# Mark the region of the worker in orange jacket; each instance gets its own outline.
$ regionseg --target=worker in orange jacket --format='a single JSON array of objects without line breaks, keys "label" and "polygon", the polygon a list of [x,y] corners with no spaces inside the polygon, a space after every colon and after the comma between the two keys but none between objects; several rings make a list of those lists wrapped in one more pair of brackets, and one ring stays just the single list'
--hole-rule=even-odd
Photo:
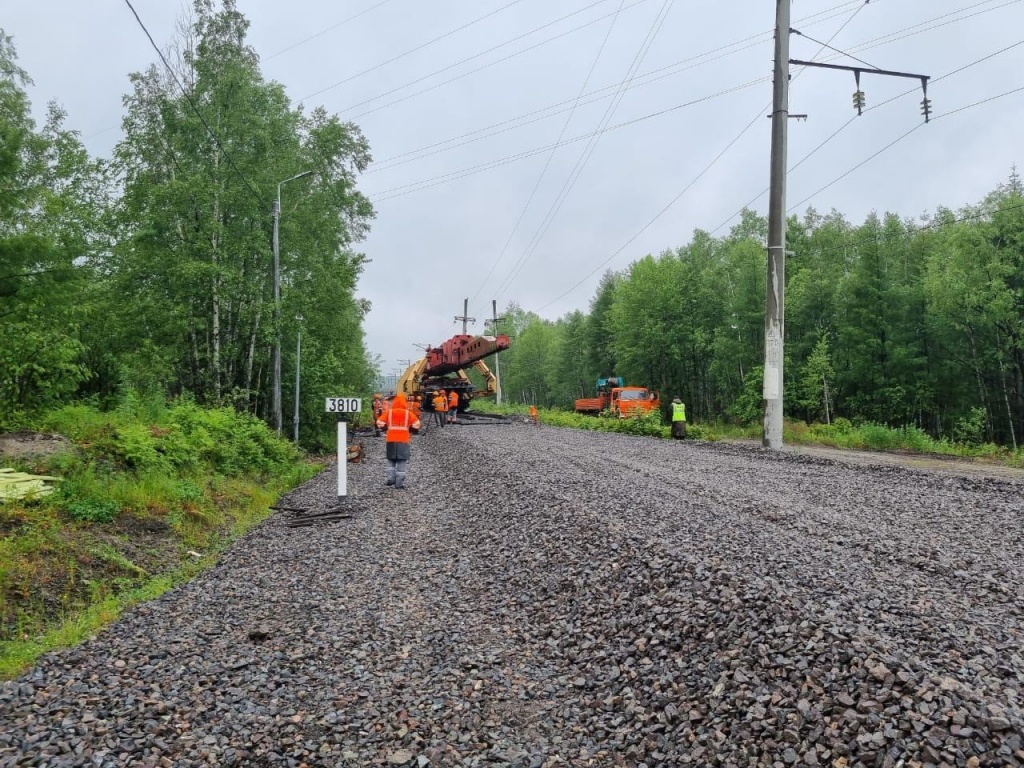
[{"label": "worker in orange jacket", "polygon": [[459,402],[459,396],[457,391],[453,390],[448,394],[448,423],[453,424],[457,423],[458,406]]},{"label": "worker in orange jacket", "polygon": [[446,392],[442,389],[437,392],[433,399],[433,405],[436,422],[439,427],[444,427],[448,409]]},{"label": "worker in orange jacket", "polygon": [[[422,397],[419,395],[414,395],[408,398],[409,405],[409,409],[413,414],[417,420],[421,420],[422,416]],[[425,431],[425,429],[421,431]]]},{"label": "worker in orange jacket", "polygon": [[386,485],[400,489],[404,489],[407,472],[407,465],[411,455],[411,435],[419,431],[421,425],[420,421],[409,408],[404,394],[398,393],[392,402],[390,407],[376,423],[378,428],[386,430],[386,456],[388,464],[386,472]]}]

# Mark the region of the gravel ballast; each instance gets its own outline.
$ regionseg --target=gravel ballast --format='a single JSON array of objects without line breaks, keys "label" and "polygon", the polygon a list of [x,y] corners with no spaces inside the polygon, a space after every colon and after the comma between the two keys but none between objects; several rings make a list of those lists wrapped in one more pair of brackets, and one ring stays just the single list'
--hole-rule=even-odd
[{"label": "gravel ballast", "polygon": [[[352,519],[289,529],[289,513],[278,513],[235,545],[216,568],[129,615],[81,647],[44,657],[33,671],[0,687],[0,765],[463,766],[885,766],[1024,766],[1024,577],[1024,483],[859,465],[740,446],[668,441],[516,424],[438,428],[415,440],[407,490],[384,488],[383,440],[367,437],[368,461],[349,465]],[[283,505],[323,510],[335,505],[335,475],[329,470],[282,500]]]}]

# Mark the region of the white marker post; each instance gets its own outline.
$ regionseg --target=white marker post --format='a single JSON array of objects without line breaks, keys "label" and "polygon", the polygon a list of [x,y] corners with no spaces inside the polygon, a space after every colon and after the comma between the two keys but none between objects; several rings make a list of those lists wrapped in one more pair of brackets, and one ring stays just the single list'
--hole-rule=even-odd
[{"label": "white marker post", "polygon": [[[347,497],[347,422],[340,418],[337,425],[337,471],[338,497]],[[326,398],[325,409],[329,413],[342,414],[355,412],[359,413],[362,409],[361,398]]]}]

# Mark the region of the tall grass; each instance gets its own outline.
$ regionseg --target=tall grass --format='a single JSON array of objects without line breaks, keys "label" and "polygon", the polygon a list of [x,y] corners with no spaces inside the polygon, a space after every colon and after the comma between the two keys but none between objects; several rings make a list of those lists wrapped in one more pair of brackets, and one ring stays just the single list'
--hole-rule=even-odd
[{"label": "tall grass", "polygon": [[70,405],[41,415],[24,428],[62,433],[73,445],[55,455],[16,462],[19,469],[58,476],[57,492],[45,499],[0,505],[0,642],[0,678],[17,674],[41,653],[76,642],[119,615],[127,607],[155,595],[189,577],[224,547],[265,518],[278,495],[311,477],[318,469],[256,419],[225,408],[206,409],[186,400],[167,403],[127,398],[116,410],[104,412],[87,405]]}]

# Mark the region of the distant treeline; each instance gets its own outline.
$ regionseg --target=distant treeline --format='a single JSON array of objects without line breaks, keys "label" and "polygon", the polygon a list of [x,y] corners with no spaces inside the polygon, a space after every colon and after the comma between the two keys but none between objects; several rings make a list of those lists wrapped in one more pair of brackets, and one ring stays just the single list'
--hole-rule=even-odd
[{"label": "distant treeline", "polygon": [[[812,422],[839,418],[898,426],[916,426],[935,436],[970,442],[992,441],[1015,447],[1024,434],[1024,200],[1021,180],[1014,169],[1009,179],[979,205],[956,212],[942,208],[923,224],[888,214],[853,225],[836,211],[824,216],[812,210],[789,220],[786,300],[785,397],[787,416]],[[504,391],[512,400],[571,407],[573,399],[591,391],[597,377],[614,374],[684,399],[690,419],[757,421],[761,412],[767,222],[748,210],[727,237],[716,238],[698,229],[688,245],[634,262],[625,270],[604,275],[587,313],[575,311],[551,323],[512,304],[505,313],[513,345],[500,361]]]}]

